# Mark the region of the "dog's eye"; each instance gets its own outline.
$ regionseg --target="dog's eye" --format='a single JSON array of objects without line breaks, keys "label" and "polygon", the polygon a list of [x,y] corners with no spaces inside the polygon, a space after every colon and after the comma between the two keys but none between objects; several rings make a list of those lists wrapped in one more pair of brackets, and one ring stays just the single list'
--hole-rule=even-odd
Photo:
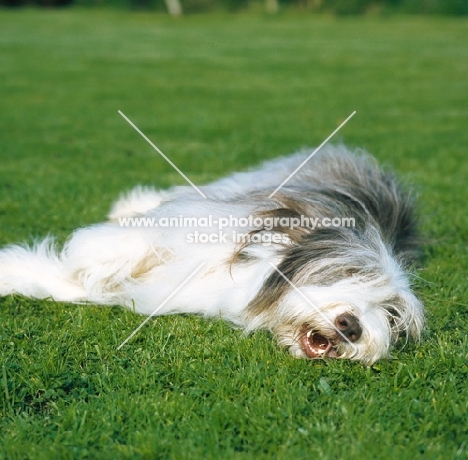
[{"label": "dog's eye", "polygon": [[396,322],[400,320],[401,318],[400,314],[396,309],[392,308],[388,308],[387,311],[389,316],[388,319],[390,323],[392,326],[396,324]]},{"label": "dog's eye", "polygon": [[352,277],[358,274],[359,270],[356,268],[347,268],[345,271],[345,276],[349,278],[350,277]]}]

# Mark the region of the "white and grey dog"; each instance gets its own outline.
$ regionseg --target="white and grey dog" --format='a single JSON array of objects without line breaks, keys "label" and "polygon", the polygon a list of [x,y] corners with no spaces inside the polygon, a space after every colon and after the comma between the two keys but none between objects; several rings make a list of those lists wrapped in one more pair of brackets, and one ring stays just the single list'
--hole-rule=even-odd
[{"label": "white and grey dog", "polygon": [[370,364],[387,355],[400,336],[418,339],[423,326],[423,306],[411,291],[408,270],[414,258],[416,238],[411,198],[401,190],[392,173],[382,171],[367,154],[349,152],[346,148],[327,146],[300,168],[283,187],[273,193],[278,185],[306,159],[310,151],[268,162],[252,172],[237,173],[199,189],[201,193],[189,187],[178,187],[165,191],[139,187],[121,197],[111,209],[109,222],[80,229],[73,233],[61,251],[57,251],[53,240],[48,238],[32,247],[13,245],[0,250],[0,295],[16,293],[35,298],[51,298],[60,301],[124,306],[144,315],[190,313],[222,318],[247,331],[268,328],[295,357],[349,358]]}]

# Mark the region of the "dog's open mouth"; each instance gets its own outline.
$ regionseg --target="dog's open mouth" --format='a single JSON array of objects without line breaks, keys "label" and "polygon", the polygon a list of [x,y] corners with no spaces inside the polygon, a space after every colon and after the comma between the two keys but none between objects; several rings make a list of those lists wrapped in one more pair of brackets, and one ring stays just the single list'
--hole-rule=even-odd
[{"label": "dog's open mouth", "polygon": [[335,358],[339,357],[338,356],[337,352],[331,340],[328,339],[322,335],[311,330],[309,330],[302,335],[301,343],[303,351],[304,351],[308,358],[314,359],[324,357]]}]

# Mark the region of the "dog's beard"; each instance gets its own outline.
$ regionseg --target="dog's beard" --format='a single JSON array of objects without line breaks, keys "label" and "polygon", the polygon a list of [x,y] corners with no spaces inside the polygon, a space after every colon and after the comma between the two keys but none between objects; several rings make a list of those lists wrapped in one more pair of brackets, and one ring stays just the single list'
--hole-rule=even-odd
[{"label": "dog's beard", "polygon": [[346,229],[323,230],[302,238],[296,245],[289,249],[277,268],[271,272],[260,291],[248,307],[249,328],[268,328],[276,335],[280,345],[287,347],[294,356],[314,359],[323,357],[359,360],[369,364],[389,355],[390,349],[401,337],[418,339],[423,325],[422,305],[411,291],[405,271],[393,256],[389,247],[383,243],[377,230],[371,227],[362,233]]},{"label": "dog's beard", "polygon": [[[423,325],[420,302],[410,294],[409,304],[405,305],[401,314],[397,314],[393,304],[379,304],[362,302],[359,308],[355,305],[340,303],[321,305],[317,298],[321,295],[309,287],[300,290],[308,297],[315,300],[314,304],[304,301],[303,297],[295,292],[290,292],[283,301],[278,304],[276,312],[281,316],[281,311],[297,311],[292,322],[289,312],[281,319],[273,318],[272,312],[267,312],[253,320],[257,326],[270,329],[275,335],[280,345],[289,348],[292,355],[309,359],[324,358],[345,358],[362,361],[369,365],[380,359],[389,356],[391,348],[402,338],[404,343],[409,338],[418,339]],[[356,324],[357,335],[341,332],[340,327],[343,317],[345,322],[349,320]],[[394,297],[392,301],[401,304],[401,300]]]}]

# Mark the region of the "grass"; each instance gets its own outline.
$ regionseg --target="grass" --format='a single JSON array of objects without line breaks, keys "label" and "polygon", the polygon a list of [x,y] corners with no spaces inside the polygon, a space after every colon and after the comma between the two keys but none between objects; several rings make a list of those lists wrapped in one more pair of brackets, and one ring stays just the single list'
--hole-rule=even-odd
[{"label": "grass", "polygon": [[183,316],[158,318],[145,326],[121,352],[115,348],[142,320],[124,310],[35,301],[15,296],[0,299],[1,331],[0,458],[9,459],[198,459],[284,459],[467,458],[468,368],[468,243],[467,80],[467,20],[417,17],[336,19],[331,17],[288,15],[272,18],[251,15],[186,17],[177,20],[153,14],[75,10],[0,10],[0,245],[55,234],[63,241],[74,228],[102,220],[116,194],[138,183],[166,186],[185,183],[116,112],[122,109],[197,185],[306,145],[317,145],[355,109],[358,113],[337,135],[350,146],[363,146],[407,178],[419,191],[422,226],[426,239],[424,267],[414,287],[427,307],[428,326],[423,342],[394,352],[394,358],[366,367],[356,362],[300,362],[276,347],[266,332],[246,336],[221,322]]}]

